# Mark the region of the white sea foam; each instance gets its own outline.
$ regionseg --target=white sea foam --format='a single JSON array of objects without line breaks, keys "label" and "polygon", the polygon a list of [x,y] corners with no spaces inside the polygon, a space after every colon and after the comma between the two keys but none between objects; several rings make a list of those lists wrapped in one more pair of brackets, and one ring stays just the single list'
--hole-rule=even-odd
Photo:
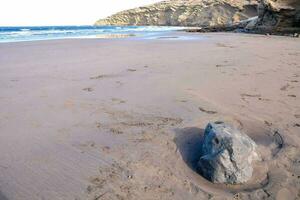
[{"label": "white sea foam", "polygon": [[11,28],[10,31],[0,27],[0,42],[12,42],[23,41],[46,40],[68,38],[97,38],[101,35],[114,34],[136,34],[140,35],[149,36],[161,32],[175,31],[185,28],[183,27],[170,27],[148,26],[131,26],[127,27],[123,26],[116,27],[112,26],[97,27],[89,26],[75,26],[71,27],[34,27],[26,28],[28,27],[20,28]]}]

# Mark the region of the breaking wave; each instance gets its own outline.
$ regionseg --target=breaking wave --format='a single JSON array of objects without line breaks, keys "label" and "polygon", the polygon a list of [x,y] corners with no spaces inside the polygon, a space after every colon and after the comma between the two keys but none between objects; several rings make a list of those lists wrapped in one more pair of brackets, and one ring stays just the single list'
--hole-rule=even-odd
[{"label": "breaking wave", "polygon": [[136,34],[145,36],[152,35],[163,32],[174,31],[183,29],[185,27],[172,27],[150,26],[42,26],[36,27],[0,27],[0,43],[13,42],[25,41],[46,40],[56,39],[73,38],[92,38],[96,36],[108,34],[130,34],[134,35]]}]

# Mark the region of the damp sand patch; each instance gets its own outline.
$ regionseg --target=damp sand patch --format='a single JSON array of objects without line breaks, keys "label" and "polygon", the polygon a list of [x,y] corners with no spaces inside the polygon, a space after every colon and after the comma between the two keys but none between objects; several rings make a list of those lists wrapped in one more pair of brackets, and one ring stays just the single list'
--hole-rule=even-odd
[{"label": "damp sand patch", "polygon": [[89,36],[75,37],[78,39],[115,39],[124,38],[135,37],[138,35],[134,34],[100,34],[98,35]]},{"label": "damp sand patch", "polygon": [[108,39],[113,38],[123,38],[134,37],[137,35],[133,34],[105,34],[101,35],[98,35],[94,37],[97,38]]}]

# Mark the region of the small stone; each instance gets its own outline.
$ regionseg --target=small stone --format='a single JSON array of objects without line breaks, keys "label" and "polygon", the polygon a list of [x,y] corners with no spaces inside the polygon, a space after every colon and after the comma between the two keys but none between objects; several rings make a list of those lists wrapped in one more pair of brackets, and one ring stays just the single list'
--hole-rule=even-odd
[{"label": "small stone", "polygon": [[198,163],[198,168],[200,173],[207,179],[214,183],[235,184],[245,183],[251,179],[253,171],[252,162],[255,160],[259,160],[259,156],[256,150],[256,144],[250,137],[229,125],[223,122],[215,122],[208,124],[205,130],[203,142],[202,147],[201,157]]},{"label": "small stone", "polygon": [[128,175],[127,177],[128,179],[132,179],[134,177],[132,175]]}]

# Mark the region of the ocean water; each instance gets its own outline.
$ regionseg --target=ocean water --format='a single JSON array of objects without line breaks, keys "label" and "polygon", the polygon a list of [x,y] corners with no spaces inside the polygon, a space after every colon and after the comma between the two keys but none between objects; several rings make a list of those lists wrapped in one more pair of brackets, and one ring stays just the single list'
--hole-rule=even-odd
[{"label": "ocean water", "polygon": [[184,27],[171,27],[149,26],[123,26],[125,27],[117,26],[38,26],[34,27],[0,27],[0,43],[16,42],[25,41],[48,40],[56,39],[77,38],[92,38],[103,37],[107,35],[113,36],[114,35],[135,35],[141,37],[153,37],[164,33],[171,32],[177,30],[184,29]]}]

